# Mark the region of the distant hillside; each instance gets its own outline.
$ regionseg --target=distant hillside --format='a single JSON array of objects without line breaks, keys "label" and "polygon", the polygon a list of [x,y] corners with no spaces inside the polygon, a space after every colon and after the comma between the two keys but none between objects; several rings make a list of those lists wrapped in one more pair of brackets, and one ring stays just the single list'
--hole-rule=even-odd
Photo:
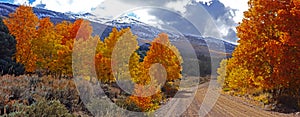
[{"label": "distant hillside", "polygon": [[[185,49],[187,45],[182,44],[182,41],[186,39],[189,41],[194,48],[197,55],[216,56],[221,55],[223,56],[224,54],[228,56],[232,53],[236,45],[219,39],[209,37],[205,38],[198,35],[184,34],[183,36],[175,33],[171,31],[159,29],[141,22],[126,16],[115,20],[110,20],[102,18],[97,18],[93,16],[93,14],[88,13],[82,14],[62,13],[44,9],[40,8],[33,8],[34,13],[40,18],[49,17],[55,23],[60,22],[64,20],[70,21],[72,22],[79,18],[83,18],[91,21],[91,23],[94,29],[94,34],[100,35],[101,39],[102,40],[109,35],[113,27],[117,27],[118,29],[130,27],[133,33],[139,37],[139,44],[141,45],[144,43],[152,42],[150,41],[155,38],[158,34],[163,32],[168,34],[171,41],[175,45],[181,50],[184,52],[188,52]],[[4,17],[8,17],[10,13],[14,12],[18,5],[15,5],[7,3],[0,3],[0,16]],[[210,45],[211,52],[208,48],[207,44],[208,42],[211,46]],[[224,45],[226,50],[223,49]]]}]

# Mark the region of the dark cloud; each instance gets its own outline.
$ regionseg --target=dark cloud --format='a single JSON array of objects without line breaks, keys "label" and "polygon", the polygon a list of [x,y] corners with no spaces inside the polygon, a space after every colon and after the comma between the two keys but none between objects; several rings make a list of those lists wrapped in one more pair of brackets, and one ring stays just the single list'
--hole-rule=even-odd
[{"label": "dark cloud", "polygon": [[176,12],[171,11],[162,9],[151,9],[150,11],[149,9],[149,14],[156,16],[156,18],[164,22],[164,24],[161,24],[161,27],[164,28],[172,27],[178,31],[182,33],[186,33],[193,34],[201,35],[193,25],[192,23]]},{"label": "dark cloud", "polygon": [[[196,2],[196,0],[147,0],[149,1],[141,0],[107,0],[103,5],[104,10],[98,11],[100,16],[114,16],[120,14],[120,12],[126,11],[131,8],[141,7],[143,9],[151,9],[147,11],[151,15],[156,17],[153,22],[158,22],[157,24],[161,27],[167,29],[175,29],[182,33],[185,33],[198,35],[209,36],[226,39],[230,41],[236,42],[237,38],[233,29],[238,25],[233,19],[235,16],[235,10],[225,6],[225,5],[218,0],[213,0],[209,3],[203,2]],[[121,7],[108,7],[106,6],[123,6]],[[156,7],[145,7],[143,6],[158,6]],[[221,32],[216,29],[217,26]],[[159,9],[162,8],[168,8],[166,9]]]},{"label": "dark cloud", "polygon": [[199,2],[198,4],[205,8],[211,15],[214,19],[216,19],[223,16],[225,14],[231,10],[230,8],[226,8],[224,5],[224,4],[217,0],[214,0],[209,3]]},{"label": "dark cloud", "polygon": [[173,12],[167,11],[163,11],[158,9],[154,10],[150,10],[150,14],[157,17],[160,20],[164,21],[166,26],[167,25],[173,27],[179,30],[180,32],[194,34],[199,35],[199,33],[195,28],[193,25],[202,26],[203,29],[200,29],[201,32],[205,32],[205,28],[209,28],[204,26],[208,25],[207,24],[207,20],[209,20],[208,16],[204,15],[207,13],[203,13],[203,8],[206,10],[214,21],[215,25],[221,30],[223,34],[223,35],[220,37],[229,41],[236,42],[237,38],[236,33],[233,29],[237,26],[237,24],[233,19],[235,10],[224,6],[224,4],[217,0],[211,0],[210,4],[203,2],[192,2],[192,4],[188,4],[188,5],[184,7],[186,8],[186,12],[184,13],[184,17],[186,17],[190,20],[197,24],[192,24],[188,21],[178,14]]},{"label": "dark cloud", "polygon": [[236,9],[232,9],[228,7],[224,7],[226,6],[218,0],[212,0],[210,3],[210,4],[202,2],[199,2],[198,4],[205,8],[213,18],[214,19],[217,26],[217,27],[221,28],[219,29],[227,32],[223,32],[224,33],[228,32],[226,33],[228,34],[223,35],[223,38],[229,41],[236,42],[238,38],[237,39],[236,32],[231,28],[235,28],[238,25],[234,20]]},{"label": "dark cloud", "polygon": [[204,2],[198,3],[203,7],[204,7],[215,20],[221,22],[221,23],[226,25],[229,26],[236,26],[237,24],[233,19],[234,15],[235,17],[235,11],[237,11],[228,7],[225,7],[224,4],[217,0],[213,0],[211,4],[209,5],[206,3],[202,3]]},{"label": "dark cloud", "polygon": [[237,35],[235,34],[237,34],[232,28],[230,29],[229,30],[226,36],[224,36],[224,39],[229,41],[232,42],[236,42],[237,40]]}]

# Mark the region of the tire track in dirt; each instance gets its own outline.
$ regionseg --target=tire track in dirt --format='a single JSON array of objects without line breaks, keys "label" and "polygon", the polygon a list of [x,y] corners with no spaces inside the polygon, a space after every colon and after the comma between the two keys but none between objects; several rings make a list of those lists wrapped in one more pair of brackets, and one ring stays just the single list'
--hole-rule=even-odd
[{"label": "tire track in dirt", "polygon": [[[274,112],[266,111],[260,108],[243,103],[243,101],[237,98],[232,97],[227,95],[221,94],[218,98],[218,99],[214,106],[208,113],[205,117],[281,117],[294,116],[291,114],[285,114]],[[206,96],[206,92],[208,91],[208,87],[209,83],[205,83],[200,85],[193,101],[189,107],[181,116],[182,117],[199,117],[199,112],[200,108],[205,96]],[[219,89],[210,89],[216,91],[210,91],[217,93],[218,90],[219,92]],[[174,113],[175,110],[168,110]],[[212,97],[215,94],[211,94]],[[208,99],[211,97],[207,97]]]}]

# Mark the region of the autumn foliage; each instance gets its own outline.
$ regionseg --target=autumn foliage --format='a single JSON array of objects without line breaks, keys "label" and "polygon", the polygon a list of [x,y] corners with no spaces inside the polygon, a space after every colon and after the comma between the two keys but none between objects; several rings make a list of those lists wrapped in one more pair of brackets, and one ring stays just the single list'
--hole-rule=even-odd
[{"label": "autumn foliage", "polygon": [[[124,74],[125,67],[129,65],[129,63],[125,64],[124,61],[126,62],[127,58],[121,58],[124,57],[128,57],[128,59],[135,59],[131,58],[131,54],[133,54],[135,58],[140,58],[139,57],[135,52],[131,53],[127,51],[131,51],[128,49],[133,47],[133,51],[137,49],[137,37],[132,34],[129,28],[118,31],[116,28],[113,28],[112,31],[107,38],[105,38],[103,42],[99,42],[99,45],[102,45],[98,51],[95,58],[96,68],[97,74],[100,80],[105,83],[109,83],[114,82],[122,77],[125,79],[130,80],[130,72],[128,71]],[[113,57],[113,55],[114,48],[116,52],[117,53],[114,54],[119,56],[115,57],[114,58],[115,61],[112,61]],[[112,66],[116,66],[115,73],[113,75]],[[125,43],[119,44],[118,46],[114,46],[119,42],[117,41],[121,41]]]},{"label": "autumn foliage", "polygon": [[41,72],[46,75],[54,75],[59,77],[64,76],[72,76],[72,55],[74,40],[77,39],[89,40],[91,37],[93,27],[92,29],[89,22],[82,19],[78,19],[73,23],[67,21],[63,21],[59,23],[55,24],[52,23],[49,17],[39,19],[33,12],[32,8],[28,6],[21,6],[17,8],[15,12],[10,14],[8,18],[4,19],[4,22],[7,26],[10,32],[17,40],[15,57],[17,62],[24,64],[27,73],[32,73]]},{"label": "autumn foliage", "polygon": [[[182,69],[181,65],[183,61],[178,50],[175,46],[171,44],[168,38],[168,35],[164,33],[160,34],[159,34],[157,38],[152,41],[150,49],[147,53],[147,55],[144,59],[143,64],[144,62],[144,69],[145,67],[146,71],[150,71],[149,70],[153,64],[158,63],[162,65],[164,67],[167,74],[166,79],[167,82],[176,80],[181,78],[181,73],[177,71],[182,71]],[[161,75],[164,73],[155,73],[153,74],[149,74],[152,75]],[[152,78],[159,78],[164,76],[155,76]]]},{"label": "autumn foliage", "polygon": [[141,85],[137,84],[136,86],[135,84],[135,89],[133,95],[130,96],[128,101],[131,102],[132,102],[140,108],[142,112],[150,112],[155,110],[159,108],[160,101],[162,101],[163,97],[162,98],[161,91],[156,89],[158,88],[154,86],[156,85],[148,85],[150,86]]},{"label": "autumn foliage", "polygon": [[34,14],[31,7],[25,6],[21,6],[16,9],[15,13],[10,14],[8,19],[4,19],[5,26],[6,25],[7,26],[11,34],[15,37],[17,41],[16,48],[17,51],[15,55],[16,59],[16,61],[22,63],[25,67],[27,72],[34,72],[36,68],[36,64],[35,63],[37,59],[37,55],[33,52],[33,46],[31,42],[36,39],[37,36],[36,27],[37,26],[39,21],[38,17]]},{"label": "autumn foliage", "polygon": [[265,91],[272,92],[274,97],[285,94],[299,99],[300,71],[300,27],[300,4],[299,0],[251,0],[248,2],[250,9],[244,13],[245,18],[243,20],[237,28],[238,36],[240,39],[239,44],[233,53],[233,57],[232,58],[221,63],[221,67],[218,71],[220,75],[218,80],[222,82],[224,88],[228,88],[231,90],[241,94],[252,94],[259,91]]},{"label": "autumn foliage", "polygon": [[182,59],[179,52],[176,47],[171,44],[167,34],[163,33],[158,35],[153,41],[147,55],[142,62],[138,52],[139,47],[137,39],[138,37],[131,32],[130,28],[122,29],[113,28],[111,33],[102,42],[99,36],[92,36],[93,32],[93,28],[88,20],[78,19],[73,22],[64,21],[54,24],[49,17],[39,19],[33,12],[32,7],[20,5],[15,12],[9,15],[9,17],[4,19],[4,22],[7,26],[11,34],[15,37],[17,42],[15,55],[16,61],[24,65],[27,73],[35,73],[45,75],[50,75],[58,77],[72,77],[72,75],[85,77],[88,81],[92,77],[97,77],[99,81],[110,85],[119,81],[129,81],[135,84],[134,89],[131,96],[128,96],[127,101],[135,104],[142,111],[152,111],[157,109],[166,96],[162,90],[162,88],[181,78],[182,65]]},{"label": "autumn foliage", "polygon": [[[118,30],[113,27],[112,31],[108,37],[104,39],[104,42],[100,42],[101,47],[96,55],[95,59],[96,69],[99,80],[105,83],[111,83],[122,80],[124,81],[129,80],[136,84],[134,88],[133,94],[128,98],[128,101],[135,104],[143,111],[152,111],[160,107],[159,105],[163,99],[163,95],[160,87],[164,87],[166,82],[175,82],[173,81],[181,78],[181,66],[182,60],[179,52],[176,47],[171,44],[166,34],[160,34],[151,44],[150,50],[147,53],[147,55],[141,63],[140,58],[136,51],[138,49],[137,36],[133,35],[129,28],[125,29]],[[161,67],[152,67],[157,65],[161,63]]]}]

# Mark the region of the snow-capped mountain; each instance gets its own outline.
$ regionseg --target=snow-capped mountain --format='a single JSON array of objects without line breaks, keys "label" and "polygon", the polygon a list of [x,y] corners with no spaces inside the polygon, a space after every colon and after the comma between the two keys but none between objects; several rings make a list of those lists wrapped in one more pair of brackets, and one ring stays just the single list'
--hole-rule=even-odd
[{"label": "snow-capped mountain", "polygon": [[[33,8],[34,13],[40,18],[49,17],[55,19],[55,18],[60,19],[69,20],[73,20],[77,17],[74,15],[70,15],[63,13],[61,13],[53,11],[47,10],[40,8]],[[0,15],[3,16],[7,17],[9,14],[10,13],[14,12],[15,10],[18,6],[19,5],[15,5],[7,3],[0,3],[0,13],[1,13]]]},{"label": "snow-capped mountain", "polygon": [[[61,13],[40,8],[33,8],[34,13],[40,18],[49,17],[55,23],[60,22],[64,20],[70,21],[74,21],[79,18],[81,18],[89,20],[94,28],[94,34],[100,35],[102,40],[109,35],[113,27],[117,27],[119,29],[130,27],[133,34],[137,35],[139,40],[140,45],[150,42],[153,39],[159,34],[163,32],[163,33],[167,33],[171,41],[179,46],[181,45],[180,43],[182,39],[187,39],[195,49],[195,50],[203,47],[207,47],[208,42],[213,51],[217,51],[223,53],[231,53],[234,49],[236,45],[222,40],[208,37],[203,37],[198,35],[186,34],[179,34],[172,31],[167,30],[148,25],[142,22],[135,18],[124,16],[112,20],[103,18],[99,18],[90,13],[81,14],[67,13]],[[18,6],[13,4],[5,3],[0,3],[0,16],[4,17],[8,17],[9,14],[15,11]],[[226,51],[223,50],[222,45],[225,45]],[[103,29],[105,29],[103,33]]]},{"label": "snow-capped mountain", "polygon": [[[54,23],[59,22],[63,20],[71,21],[75,21],[75,19],[82,18],[88,18],[94,16],[93,14],[87,13],[82,14],[68,13],[62,13],[49,10],[48,10],[41,8],[37,7],[33,7],[33,12],[40,18],[50,17],[51,19]],[[11,4],[7,3],[0,3],[0,16],[4,17],[8,17],[10,13],[14,12],[18,5]]]}]

